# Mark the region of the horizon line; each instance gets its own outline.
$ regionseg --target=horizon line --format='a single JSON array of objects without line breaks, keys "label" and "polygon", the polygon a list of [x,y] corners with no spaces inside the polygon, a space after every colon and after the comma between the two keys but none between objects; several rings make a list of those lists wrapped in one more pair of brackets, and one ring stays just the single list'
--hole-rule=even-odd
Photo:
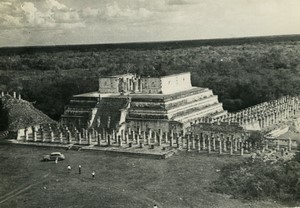
[{"label": "horizon line", "polygon": [[25,45],[15,46],[17,45],[9,46],[0,46],[0,49],[24,48],[47,47],[56,47],[77,46],[89,46],[104,45],[102,46],[109,45],[120,45],[133,44],[131,45],[138,44],[149,44],[154,43],[152,44],[161,43],[184,42],[197,41],[203,41],[224,40],[228,40],[243,39],[264,38],[286,37],[300,36],[300,34],[284,34],[280,35],[268,35],[248,36],[233,37],[219,38],[213,38],[193,39],[175,39],[171,40],[151,41],[136,41],[138,42],[133,41],[123,42],[115,42],[95,43],[86,43],[62,44],[57,44],[49,45],[51,44],[39,45]]}]

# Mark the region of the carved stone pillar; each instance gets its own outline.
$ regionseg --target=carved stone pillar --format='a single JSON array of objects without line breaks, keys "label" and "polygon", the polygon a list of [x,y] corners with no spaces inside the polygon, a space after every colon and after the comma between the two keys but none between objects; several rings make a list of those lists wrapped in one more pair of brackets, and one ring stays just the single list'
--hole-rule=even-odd
[{"label": "carved stone pillar", "polygon": [[129,139],[129,135],[127,131],[125,134],[125,143],[128,144]]},{"label": "carved stone pillar", "polygon": [[107,135],[107,145],[110,146],[111,146],[111,137],[108,133]]},{"label": "carved stone pillar", "polygon": [[190,135],[189,133],[186,137],[186,141],[187,141],[186,145],[188,145],[186,147],[187,151],[190,151]]},{"label": "carved stone pillar", "polygon": [[196,135],[197,147],[197,151],[200,152],[201,150],[201,143],[200,136],[198,135]]},{"label": "carved stone pillar", "polygon": [[33,141],[36,142],[37,140],[37,134],[36,129],[33,125],[32,127]]},{"label": "carved stone pillar", "polygon": [[119,147],[122,147],[123,146],[123,142],[120,135],[118,135],[118,143]]},{"label": "carved stone pillar", "polygon": [[180,136],[178,135],[176,135],[176,147],[179,148],[180,148]]},{"label": "carved stone pillar", "polygon": [[207,135],[208,145],[208,152],[210,155],[211,151],[211,139],[209,135]]},{"label": "carved stone pillar", "polygon": [[205,150],[206,149],[205,138],[204,134],[202,132],[200,135],[202,142],[202,150]]},{"label": "carved stone pillar", "polygon": [[223,140],[222,142],[222,137],[220,137],[218,138],[219,148],[219,154],[222,154],[222,146]]},{"label": "carved stone pillar", "polygon": [[289,137],[288,144],[288,151],[291,151],[292,149],[292,141]]},{"label": "carved stone pillar", "polygon": [[195,139],[194,135],[191,135],[191,149],[194,150],[195,148]]},{"label": "carved stone pillar", "polygon": [[101,146],[101,134],[98,134],[97,137],[97,142],[98,146]]},{"label": "carved stone pillar", "polygon": [[215,135],[212,135],[212,147],[213,151],[216,151],[216,140]]},{"label": "carved stone pillar", "polygon": [[53,143],[54,141],[54,134],[50,126],[49,130],[50,138],[50,142]]}]

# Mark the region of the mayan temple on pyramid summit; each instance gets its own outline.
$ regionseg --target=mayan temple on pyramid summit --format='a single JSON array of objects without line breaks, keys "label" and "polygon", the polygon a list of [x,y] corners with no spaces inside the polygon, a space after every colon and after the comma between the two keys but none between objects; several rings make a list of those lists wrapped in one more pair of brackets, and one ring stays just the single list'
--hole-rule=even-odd
[{"label": "mayan temple on pyramid summit", "polygon": [[148,131],[148,129],[156,130],[181,132],[194,121],[204,117],[216,118],[227,114],[222,105],[218,100],[218,96],[213,94],[212,90],[207,88],[193,87],[191,84],[191,73],[183,73],[159,77],[141,77],[134,74],[126,74],[99,78],[99,88],[98,92],[92,92],[73,96],[70,101],[69,105],[66,106],[64,113],[61,118],[61,123],[70,127],[75,127],[79,129],[85,128],[86,129],[92,128],[98,131],[105,131],[109,132],[113,131],[118,132],[123,129],[131,129],[137,131]]}]

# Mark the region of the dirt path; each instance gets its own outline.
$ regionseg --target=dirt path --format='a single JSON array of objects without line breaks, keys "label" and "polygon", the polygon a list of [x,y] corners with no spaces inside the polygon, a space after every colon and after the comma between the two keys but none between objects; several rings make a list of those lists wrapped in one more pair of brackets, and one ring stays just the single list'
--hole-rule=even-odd
[{"label": "dirt path", "polygon": [[12,198],[13,198],[28,190],[29,189],[34,186],[42,183],[48,180],[49,180],[48,177],[50,173],[49,173],[45,175],[44,175],[41,180],[34,182],[36,183],[28,184],[24,184],[4,195],[0,197],[0,204],[1,204]]}]

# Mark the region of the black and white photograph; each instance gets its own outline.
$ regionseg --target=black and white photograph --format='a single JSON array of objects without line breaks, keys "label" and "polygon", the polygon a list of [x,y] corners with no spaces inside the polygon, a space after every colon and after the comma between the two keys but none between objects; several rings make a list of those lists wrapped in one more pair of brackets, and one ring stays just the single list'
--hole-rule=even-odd
[{"label": "black and white photograph", "polygon": [[11,208],[289,208],[300,208],[300,0],[66,0],[0,0],[0,208]]}]

